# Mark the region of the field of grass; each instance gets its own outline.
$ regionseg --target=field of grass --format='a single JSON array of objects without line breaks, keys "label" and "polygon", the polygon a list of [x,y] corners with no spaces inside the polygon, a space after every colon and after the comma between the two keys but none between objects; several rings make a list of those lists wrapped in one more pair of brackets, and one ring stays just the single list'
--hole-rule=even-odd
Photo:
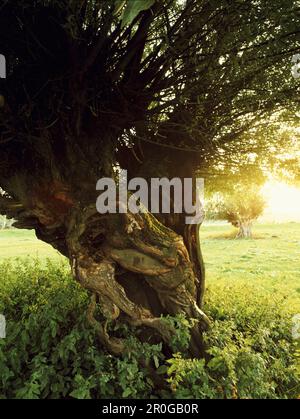
[{"label": "field of grass", "polygon": [[20,257],[36,257],[42,260],[46,258],[56,259],[60,259],[61,257],[59,253],[49,245],[39,240],[37,240],[34,232],[30,230],[0,230],[0,262],[4,260],[4,259]]},{"label": "field of grass", "polygon": [[[239,240],[233,238],[236,230],[228,225],[207,225],[202,227],[202,248],[206,265],[208,289],[217,284],[226,286],[230,289],[235,286],[252,286],[259,291],[268,292],[271,296],[279,293],[285,299],[287,306],[291,304],[300,312],[300,223],[286,223],[284,224],[257,224],[254,229],[254,239]],[[251,300],[251,295],[246,297]]]},{"label": "field of grass", "polygon": [[[204,225],[201,230],[201,239],[207,274],[207,285],[210,289],[214,284],[223,285],[230,288],[236,285],[252,285],[271,294],[280,292],[283,297],[287,299],[287,304],[293,304],[300,308],[300,223],[287,223],[283,224],[257,224],[254,229],[254,240],[234,240],[235,229],[228,224],[220,225]],[[9,258],[30,256],[42,259],[48,258],[58,260],[62,258],[51,246],[37,240],[33,231],[21,230],[0,231],[0,261]]]}]

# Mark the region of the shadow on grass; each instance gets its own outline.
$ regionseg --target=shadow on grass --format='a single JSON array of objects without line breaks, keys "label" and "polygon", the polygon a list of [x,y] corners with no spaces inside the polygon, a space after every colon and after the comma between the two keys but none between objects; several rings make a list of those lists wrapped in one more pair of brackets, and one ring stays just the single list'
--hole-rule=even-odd
[{"label": "shadow on grass", "polygon": [[247,241],[258,240],[269,239],[276,239],[280,238],[280,236],[271,234],[269,233],[253,233],[252,237],[250,238],[243,238],[237,237],[237,231],[235,230],[231,230],[233,231],[227,232],[207,234],[205,238],[207,241],[207,239],[211,240],[226,240]]}]

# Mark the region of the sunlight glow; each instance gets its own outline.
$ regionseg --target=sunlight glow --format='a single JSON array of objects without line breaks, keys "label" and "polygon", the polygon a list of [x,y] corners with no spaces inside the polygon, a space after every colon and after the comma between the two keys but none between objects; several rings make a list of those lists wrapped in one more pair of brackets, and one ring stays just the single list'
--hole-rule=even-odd
[{"label": "sunlight glow", "polygon": [[276,221],[300,221],[300,188],[281,182],[270,180],[263,186],[262,191],[267,203],[267,206],[264,214],[262,218],[265,220]]}]

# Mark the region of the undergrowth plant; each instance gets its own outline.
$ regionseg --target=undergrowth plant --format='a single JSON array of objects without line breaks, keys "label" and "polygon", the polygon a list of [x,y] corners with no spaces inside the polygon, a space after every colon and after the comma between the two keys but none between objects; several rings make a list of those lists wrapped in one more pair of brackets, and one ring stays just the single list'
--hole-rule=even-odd
[{"label": "undergrowth plant", "polygon": [[13,261],[0,264],[0,312],[5,315],[7,322],[6,339],[0,339],[0,398],[76,398],[81,399],[98,398],[294,398],[300,394],[299,379],[299,363],[300,353],[291,334],[292,310],[287,310],[279,296],[275,301],[262,293],[250,294],[253,289],[246,290],[237,286],[229,293],[217,286],[207,295],[206,310],[214,321],[211,329],[205,336],[209,356],[207,361],[187,358],[186,352],[191,324],[184,316],[164,318],[178,331],[171,344],[174,353],[167,358],[163,355],[162,344],[141,343],[136,337],[132,327],[111,322],[108,326],[111,331],[126,340],[126,350],[122,357],[115,357],[107,353],[97,339],[96,331],[88,325],[85,316],[88,300],[87,293],[71,280],[68,266],[63,263],[59,264],[48,261],[45,266],[33,259]]}]

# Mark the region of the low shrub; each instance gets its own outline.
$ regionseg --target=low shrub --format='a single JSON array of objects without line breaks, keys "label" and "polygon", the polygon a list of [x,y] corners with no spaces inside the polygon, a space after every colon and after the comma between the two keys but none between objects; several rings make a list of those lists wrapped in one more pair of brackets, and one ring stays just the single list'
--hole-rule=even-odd
[{"label": "low shrub", "polygon": [[299,396],[299,353],[291,335],[292,310],[286,308],[281,297],[274,299],[262,293],[258,294],[251,287],[247,290],[237,285],[227,289],[222,286],[217,286],[207,294],[206,311],[213,320],[213,328],[204,336],[211,357],[209,362],[190,359],[185,354],[191,323],[181,316],[165,319],[179,330],[172,343],[174,354],[170,360],[163,357],[161,344],[153,345],[136,340],[134,329],[114,322],[109,325],[111,331],[126,339],[127,350],[121,358],[114,357],[104,351],[97,340],[94,330],[87,324],[85,314],[88,302],[87,293],[70,277],[69,268],[65,263],[58,264],[49,261],[43,265],[37,260],[27,260],[1,263],[0,268],[0,312],[5,315],[7,322],[7,337],[0,340],[0,398],[194,398],[291,398]]}]

